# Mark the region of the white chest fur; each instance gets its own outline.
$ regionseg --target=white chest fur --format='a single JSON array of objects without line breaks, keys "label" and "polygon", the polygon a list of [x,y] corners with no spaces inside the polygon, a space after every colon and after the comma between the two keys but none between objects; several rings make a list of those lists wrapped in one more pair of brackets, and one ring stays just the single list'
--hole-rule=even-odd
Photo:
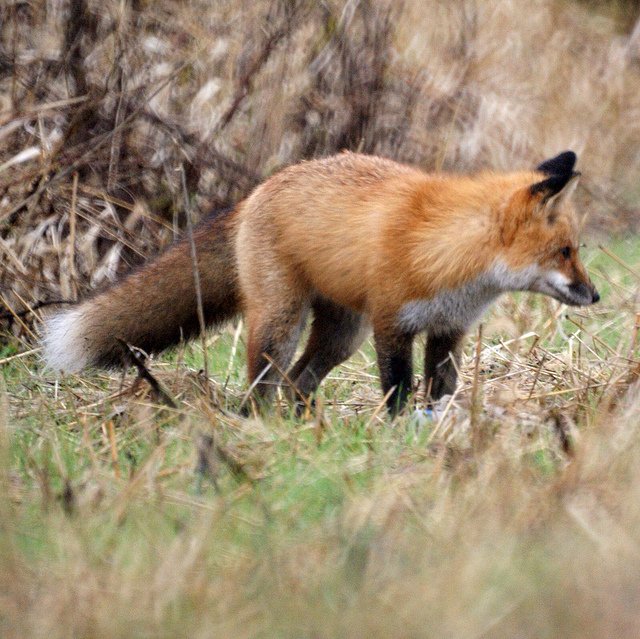
[{"label": "white chest fur", "polygon": [[429,299],[411,301],[401,308],[397,318],[397,322],[400,328],[409,332],[418,332],[426,330],[434,334],[449,332],[453,329],[466,329],[477,320],[502,291],[483,278],[479,278],[456,289],[442,292]]},{"label": "white chest fur", "polygon": [[515,271],[510,270],[503,262],[497,262],[487,272],[457,288],[443,291],[428,299],[420,299],[411,301],[402,306],[397,317],[397,324],[403,331],[416,332],[427,330],[433,334],[448,332],[455,328],[465,330],[481,316],[487,308],[501,293],[511,290],[527,290],[538,277],[539,272],[536,265]]}]

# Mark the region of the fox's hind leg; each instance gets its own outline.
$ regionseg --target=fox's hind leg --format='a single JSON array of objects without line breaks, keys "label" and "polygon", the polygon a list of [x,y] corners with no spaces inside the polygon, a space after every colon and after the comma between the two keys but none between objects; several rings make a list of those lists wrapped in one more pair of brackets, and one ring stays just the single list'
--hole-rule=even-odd
[{"label": "fox's hind leg", "polygon": [[305,350],[288,375],[294,386],[293,393],[306,397],[313,393],[327,374],[335,367],[350,357],[358,348],[366,336],[368,329],[362,315],[323,299],[317,299],[313,305],[314,317],[310,335]]},{"label": "fox's hind leg", "polygon": [[298,299],[279,304],[254,305],[247,310],[248,332],[248,375],[250,384],[254,386],[253,396],[263,405],[272,397],[276,386],[282,382],[282,372],[287,370],[296,349],[308,310],[308,303]]},{"label": "fox's hind leg", "polygon": [[457,369],[459,365],[462,339],[464,335],[464,331],[454,331],[447,333],[427,336],[424,365],[427,400],[436,401],[444,395],[453,393],[456,387],[457,375]]}]

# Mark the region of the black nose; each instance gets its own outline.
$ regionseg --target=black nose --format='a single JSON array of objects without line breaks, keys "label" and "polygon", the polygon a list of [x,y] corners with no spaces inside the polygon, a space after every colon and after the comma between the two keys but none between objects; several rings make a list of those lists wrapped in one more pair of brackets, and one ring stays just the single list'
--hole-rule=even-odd
[{"label": "black nose", "polygon": [[600,296],[595,288],[592,294],[592,303],[596,303],[600,300]]}]

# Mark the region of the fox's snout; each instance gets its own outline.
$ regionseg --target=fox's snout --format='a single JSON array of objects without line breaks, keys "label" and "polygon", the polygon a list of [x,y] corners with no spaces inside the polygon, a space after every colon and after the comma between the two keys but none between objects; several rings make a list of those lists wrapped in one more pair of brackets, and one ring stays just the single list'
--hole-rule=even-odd
[{"label": "fox's snout", "polygon": [[587,283],[583,282],[578,282],[570,285],[569,290],[576,300],[584,300],[583,302],[576,305],[588,305],[597,303],[600,299],[600,295],[595,287],[591,282]]},{"label": "fox's snout", "polygon": [[533,284],[528,290],[539,292],[547,295],[562,303],[572,306],[585,306],[597,303],[600,299],[600,295],[588,276],[572,278],[554,269],[544,272],[542,276],[536,279]]}]

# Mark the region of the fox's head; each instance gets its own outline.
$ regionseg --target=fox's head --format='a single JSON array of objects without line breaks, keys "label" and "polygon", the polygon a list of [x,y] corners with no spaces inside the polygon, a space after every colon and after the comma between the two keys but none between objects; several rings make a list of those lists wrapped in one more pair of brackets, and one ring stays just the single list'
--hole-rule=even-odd
[{"label": "fox's head", "polygon": [[503,213],[501,229],[504,262],[510,275],[517,274],[515,288],[546,294],[565,304],[577,306],[592,304],[599,300],[599,295],[591,281],[579,256],[579,221],[570,198],[581,175],[575,171],[576,155],[570,150],[540,164],[526,179],[526,187],[519,187],[510,199]]}]

